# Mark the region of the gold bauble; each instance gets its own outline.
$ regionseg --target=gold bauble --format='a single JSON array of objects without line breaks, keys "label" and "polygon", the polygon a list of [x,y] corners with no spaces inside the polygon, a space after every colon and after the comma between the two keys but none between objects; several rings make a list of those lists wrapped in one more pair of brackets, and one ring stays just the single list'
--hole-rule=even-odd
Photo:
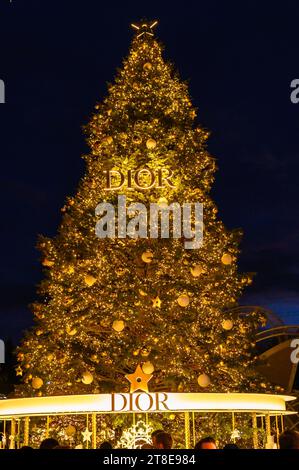
[{"label": "gold bauble", "polygon": [[22,361],[24,358],[24,354],[22,353],[18,353],[17,357],[19,361]]},{"label": "gold bauble", "polygon": [[139,352],[139,348],[138,350],[134,350],[133,352],[133,356],[138,356],[140,351]]},{"label": "gold bauble", "polygon": [[225,265],[230,265],[232,262],[232,255],[228,253],[224,253],[221,258],[221,262]]},{"label": "gold bauble", "polygon": [[125,326],[125,322],[122,320],[115,320],[112,325],[112,327],[116,332],[120,332],[124,330]]},{"label": "gold bauble", "polygon": [[168,207],[168,202],[166,198],[164,197],[160,197],[158,201],[158,206],[163,209]]},{"label": "gold bauble", "polygon": [[191,273],[193,277],[198,277],[202,274],[204,273],[204,268],[199,264],[198,264],[194,265],[194,266],[190,268]]},{"label": "gold bauble", "polygon": [[37,394],[38,397],[41,397],[42,395],[42,391],[38,391]]},{"label": "gold bauble", "polygon": [[143,69],[146,71],[150,71],[152,68],[152,64],[149,62],[147,62],[143,65]]},{"label": "gold bauble", "polygon": [[41,388],[43,385],[43,381],[42,379],[38,377],[34,377],[32,380],[32,388],[36,389],[36,390]]},{"label": "gold bauble", "polygon": [[53,360],[54,356],[52,353],[49,353],[47,356],[47,360],[50,362]]},{"label": "gold bauble", "polygon": [[142,369],[144,373],[149,375],[153,373],[154,372],[154,368],[153,364],[149,361],[145,362],[142,366]]},{"label": "gold bauble", "polygon": [[146,252],[142,253],[142,256],[141,257],[143,262],[147,263],[151,263],[153,260],[153,253],[150,251],[145,251]]},{"label": "gold bauble", "polygon": [[187,307],[189,305],[190,301],[190,299],[188,295],[184,294],[178,297],[177,302],[179,305],[179,306],[183,307]]},{"label": "gold bauble", "polygon": [[76,433],[76,428],[72,425],[71,424],[67,426],[65,430],[66,435],[70,437],[74,436]]},{"label": "gold bauble", "polygon": [[39,329],[37,330],[36,331],[36,335],[39,336],[43,334],[43,330]]},{"label": "gold bauble", "polygon": [[86,276],[85,274],[84,280],[87,286],[88,285],[90,287],[94,285],[94,284],[97,280],[96,278],[89,274],[87,274]]},{"label": "gold bauble", "polygon": [[229,319],[225,319],[227,320],[223,320],[222,324],[222,328],[227,331],[231,330],[233,327],[233,321]]},{"label": "gold bauble", "polygon": [[170,414],[169,417],[170,420],[175,420],[175,416],[176,418],[175,414]]},{"label": "gold bauble", "polygon": [[205,388],[209,386],[211,382],[211,381],[208,375],[204,373],[202,374],[200,374],[197,380],[200,387]]},{"label": "gold bauble", "polygon": [[85,371],[82,375],[81,382],[87,385],[88,385],[92,383],[94,378],[93,377],[93,376],[89,371]]},{"label": "gold bauble", "polygon": [[147,149],[151,150],[155,148],[157,144],[155,140],[151,138],[150,138],[146,141],[146,145]]}]

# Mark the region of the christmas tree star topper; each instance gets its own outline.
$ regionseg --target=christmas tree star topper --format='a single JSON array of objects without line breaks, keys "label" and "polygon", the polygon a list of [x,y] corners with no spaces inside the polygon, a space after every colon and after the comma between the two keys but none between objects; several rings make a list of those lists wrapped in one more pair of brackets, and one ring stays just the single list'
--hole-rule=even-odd
[{"label": "christmas tree star topper", "polygon": [[132,393],[139,390],[146,392],[148,392],[148,383],[151,379],[152,378],[152,374],[145,374],[142,369],[139,363],[137,367],[133,374],[128,374],[124,377],[130,382],[130,393]]},{"label": "christmas tree star topper", "polygon": [[143,35],[150,36],[154,36],[153,29],[158,23],[157,19],[156,21],[152,22],[153,23],[142,22],[139,24],[131,24],[132,28],[136,29],[138,31],[137,38],[139,38],[143,36]]}]

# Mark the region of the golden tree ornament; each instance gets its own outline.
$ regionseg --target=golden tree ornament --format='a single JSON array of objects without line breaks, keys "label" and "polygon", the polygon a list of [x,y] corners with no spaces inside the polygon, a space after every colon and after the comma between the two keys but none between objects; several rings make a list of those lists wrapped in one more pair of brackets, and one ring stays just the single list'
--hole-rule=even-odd
[{"label": "golden tree ornament", "polygon": [[146,145],[147,149],[151,150],[155,149],[157,144],[156,142],[157,141],[153,139],[151,138],[146,141]]},{"label": "golden tree ornament", "polygon": [[23,371],[21,366],[19,366],[14,370],[16,370],[16,374],[17,376],[21,376],[23,375]]},{"label": "golden tree ornament", "polygon": [[209,386],[211,382],[210,378],[207,374],[203,373],[204,374],[200,374],[197,381],[200,386],[200,387],[205,388]]},{"label": "golden tree ornament", "polygon": [[178,297],[177,302],[179,305],[179,306],[183,307],[187,307],[189,305],[190,301],[190,299],[188,295],[184,294]]},{"label": "golden tree ornament", "polygon": [[97,279],[93,276],[89,274],[84,277],[85,284],[90,287],[94,285],[96,283]]},{"label": "golden tree ornament", "polygon": [[155,369],[154,370],[154,365],[149,361],[148,361],[142,364],[142,370],[144,373],[149,375],[153,373]]},{"label": "golden tree ornament", "polygon": [[232,320],[228,319],[224,320],[223,319],[222,325],[223,329],[228,331],[232,329],[234,325]]},{"label": "golden tree ornament", "polygon": [[70,424],[71,425],[69,425],[65,428],[65,432],[67,436],[72,437],[76,434],[77,430],[76,430],[75,426],[74,426]]},{"label": "golden tree ornament", "polygon": [[233,259],[231,255],[232,254],[226,253],[224,253],[221,258],[221,262],[225,265],[230,265],[232,263]]},{"label": "golden tree ornament", "polygon": [[82,377],[81,379],[83,384],[88,385],[89,385],[93,382],[94,378],[92,374],[88,371],[84,371],[86,372],[83,372]]},{"label": "golden tree ornament", "polygon": [[36,389],[40,389],[43,385],[43,381],[42,379],[38,377],[34,377],[32,380],[32,388],[38,390]]},{"label": "golden tree ornament", "polygon": [[125,326],[125,322],[122,320],[115,320],[112,325],[112,328],[117,332],[122,332],[124,330]]},{"label": "golden tree ornament", "polygon": [[130,393],[132,393],[136,391],[141,391],[148,392],[148,383],[152,378],[152,374],[148,374],[143,371],[139,363],[134,373],[125,375],[125,377],[130,383]]},{"label": "golden tree ornament", "polygon": [[158,206],[163,209],[163,208],[167,208],[168,204],[168,202],[166,198],[164,197],[160,197],[158,201]]},{"label": "golden tree ornament", "polygon": [[145,252],[141,254],[143,255],[141,257],[143,262],[149,264],[147,263],[151,263],[153,260],[153,253],[150,251],[145,251]]},{"label": "golden tree ornament", "polygon": [[82,432],[81,433],[83,438],[83,442],[90,442],[91,440],[92,432],[87,428]]},{"label": "golden tree ornament", "polygon": [[192,276],[196,278],[203,274],[205,271],[203,267],[199,264],[193,265],[190,269]]},{"label": "golden tree ornament", "polygon": [[160,308],[162,303],[160,298],[158,296],[152,300],[153,306],[155,308]]}]

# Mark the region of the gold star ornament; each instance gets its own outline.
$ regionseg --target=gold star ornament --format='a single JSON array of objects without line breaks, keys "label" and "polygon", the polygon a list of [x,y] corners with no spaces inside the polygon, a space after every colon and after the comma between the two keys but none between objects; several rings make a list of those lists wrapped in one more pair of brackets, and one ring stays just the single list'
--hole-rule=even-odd
[{"label": "gold star ornament", "polygon": [[22,376],[23,374],[23,372],[21,366],[18,366],[16,369],[16,375],[18,376]]},{"label": "gold star ornament", "polygon": [[152,299],[154,309],[155,308],[160,308],[161,306],[161,299],[159,297],[155,297],[157,298]]},{"label": "gold star ornament", "polygon": [[139,363],[134,373],[125,375],[126,379],[130,382],[130,393],[132,393],[139,390],[140,391],[148,392],[148,383],[151,379],[152,378],[152,374],[145,374],[142,369],[140,365]]},{"label": "gold star ornament", "polygon": [[89,431],[87,427],[84,431],[84,432],[81,433],[83,437],[83,442],[90,442],[91,440],[92,432]]}]

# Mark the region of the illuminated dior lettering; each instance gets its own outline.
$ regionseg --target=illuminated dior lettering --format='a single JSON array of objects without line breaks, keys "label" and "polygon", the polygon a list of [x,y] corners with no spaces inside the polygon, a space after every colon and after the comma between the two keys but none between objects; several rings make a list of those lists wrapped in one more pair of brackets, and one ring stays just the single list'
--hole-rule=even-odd
[{"label": "illuminated dior lettering", "polygon": [[111,412],[125,412],[140,411],[144,412],[153,411],[170,411],[167,405],[167,399],[168,397],[166,393],[143,393],[129,394],[117,393],[111,395]]},{"label": "illuminated dior lettering", "polygon": [[106,178],[105,190],[115,190],[123,188],[125,186],[129,189],[150,189],[154,187],[159,188],[169,187],[174,188],[175,186],[171,180],[173,175],[173,171],[167,168],[161,168],[154,170],[146,168],[135,170],[128,170],[125,175],[121,170],[108,170],[104,171]]}]

